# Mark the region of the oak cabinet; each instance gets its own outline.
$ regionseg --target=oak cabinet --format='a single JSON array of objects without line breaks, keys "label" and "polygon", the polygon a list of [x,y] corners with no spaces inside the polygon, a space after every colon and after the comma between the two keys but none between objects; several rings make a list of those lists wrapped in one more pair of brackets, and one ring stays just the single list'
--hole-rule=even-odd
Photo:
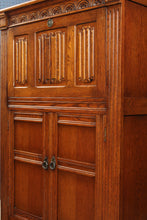
[{"label": "oak cabinet", "polygon": [[[35,0],[0,11],[0,25],[2,38],[1,75],[1,144],[2,208],[2,220],[14,219],[55,220],[106,220],[131,219],[142,220],[147,218],[145,203],[146,184],[145,171],[146,166],[144,161],[145,155],[144,143],[146,145],[146,118],[147,110],[146,85],[147,79],[145,62],[146,48],[146,35],[145,31],[146,5],[142,0],[136,2],[115,0],[97,1],[59,1]],[[138,18],[133,16],[137,10]],[[140,151],[136,150],[138,144]],[[139,167],[137,167],[136,160],[138,161]],[[142,132],[138,130],[138,124]]]}]

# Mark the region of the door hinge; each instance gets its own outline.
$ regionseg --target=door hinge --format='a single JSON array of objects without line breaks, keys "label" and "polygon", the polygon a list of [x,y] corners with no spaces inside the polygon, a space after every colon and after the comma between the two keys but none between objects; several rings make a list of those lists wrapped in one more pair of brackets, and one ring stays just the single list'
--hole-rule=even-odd
[{"label": "door hinge", "polygon": [[108,141],[107,140],[107,128],[105,126],[104,131],[104,142]]}]

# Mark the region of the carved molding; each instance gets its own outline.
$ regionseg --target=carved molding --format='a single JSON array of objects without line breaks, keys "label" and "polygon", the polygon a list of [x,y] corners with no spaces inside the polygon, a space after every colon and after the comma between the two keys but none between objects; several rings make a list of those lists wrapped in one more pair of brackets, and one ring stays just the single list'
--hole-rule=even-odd
[{"label": "carved molding", "polygon": [[0,13],[0,30],[8,28],[7,27],[8,21],[6,16],[5,13]]},{"label": "carved molding", "polygon": [[20,14],[17,16],[10,16],[9,22],[9,26],[13,26],[18,25],[23,23],[27,23],[43,19],[48,18],[52,16],[60,15],[80,10],[87,8],[96,7],[94,6],[101,5],[105,5],[106,3],[117,2],[121,0],[76,0],[78,1],[73,1],[59,5],[51,6],[49,8],[45,8],[40,11],[34,11],[28,12],[24,14]]},{"label": "carved molding", "polygon": [[106,25],[106,31],[107,29],[106,38],[106,55],[107,63],[106,68],[109,85],[109,89],[108,98],[109,102],[108,111],[108,116],[109,120],[108,127],[108,140],[107,142],[108,150],[105,155],[105,160],[103,162],[105,169],[102,173],[107,173],[107,175],[103,181],[103,185],[109,186],[105,192],[104,199],[105,197],[104,204],[105,210],[106,210],[104,219],[119,219],[119,210],[120,206],[119,202],[120,190],[120,164],[121,134],[121,124],[123,120],[122,117],[121,96],[122,98],[121,90],[122,92],[121,83],[121,38],[122,34],[121,29],[122,31],[121,16],[121,9],[119,5],[111,7],[107,8]]}]

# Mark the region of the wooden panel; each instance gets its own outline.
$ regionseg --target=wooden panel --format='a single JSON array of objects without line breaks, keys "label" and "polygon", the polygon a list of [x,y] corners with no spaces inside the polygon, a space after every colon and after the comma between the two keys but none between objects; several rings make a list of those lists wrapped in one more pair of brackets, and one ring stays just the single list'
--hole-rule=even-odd
[{"label": "wooden panel", "polygon": [[94,187],[95,189],[94,179],[90,177],[85,177],[78,175],[69,173],[62,171],[58,171],[58,220],[78,220],[76,219],[85,220],[93,220],[94,218]]},{"label": "wooden panel", "polygon": [[66,29],[62,29],[51,31],[46,31],[38,33],[37,32],[36,39],[36,68],[36,83],[38,86],[43,85],[54,85],[59,84],[63,85],[66,83],[64,82],[67,78],[66,73],[66,48],[67,42]]},{"label": "wooden panel", "polygon": [[147,114],[147,97],[126,97],[124,100],[124,114],[127,115],[140,115]]},{"label": "wooden panel", "polygon": [[147,215],[147,186],[147,165],[146,161],[147,155],[147,116],[129,116],[124,118],[124,147],[122,151],[122,169],[121,178],[123,182],[121,186],[122,188],[122,192],[121,196],[122,202],[122,206],[123,219],[128,220],[132,219],[137,220],[141,220],[146,219]]},{"label": "wooden panel", "polygon": [[24,163],[15,161],[14,174],[14,184],[15,188],[14,189],[14,193],[15,197],[14,202],[15,209],[23,210],[24,211],[28,213],[28,215],[33,215],[38,217],[42,217],[43,215],[43,177],[42,168],[41,166],[37,166]]},{"label": "wooden panel", "polygon": [[129,1],[135,2],[139,4],[141,4],[145,6],[147,6],[147,4],[146,0],[131,0]]},{"label": "wooden panel", "polygon": [[8,219],[8,174],[8,166],[7,162],[9,157],[8,152],[8,126],[7,121],[8,117],[7,100],[7,55],[7,32],[2,30],[1,35],[1,80],[1,87],[0,85],[1,91],[1,112],[0,110],[1,118],[0,116],[1,125],[0,127],[1,131],[0,135],[1,135],[1,146],[0,150],[1,158],[1,197],[2,198],[1,205],[1,210],[2,210],[1,214],[1,218],[5,220],[6,219]]},{"label": "wooden panel", "polygon": [[37,153],[42,153],[43,148],[42,144],[42,134],[43,136],[42,129],[42,124],[40,123],[25,121],[26,122],[19,121],[15,121],[14,127],[15,131],[14,141],[15,145],[14,146],[16,150],[20,150],[25,151]]},{"label": "wooden panel", "polygon": [[85,83],[91,85],[95,84],[95,76],[97,75],[96,72],[96,61],[95,63],[96,57],[96,50],[97,52],[96,43],[96,39],[95,41],[97,35],[96,28],[96,22],[94,23],[90,23],[81,25],[77,25],[77,37],[76,35],[77,43],[77,55],[76,53],[77,65],[76,84],[79,85],[85,85]]},{"label": "wooden panel", "polygon": [[28,36],[26,35],[22,35],[24,36],[15,37],[14,44],[14,46],[13,51],[14,49],[13,66],[14,71],[13,80],[13,85],[17,87],[20,86],[27,86],[28,78]]},{"label": "wooden panel", "polygon": [[80,122],[76,124],[77,121],[72,121],[72,119],[69,120],[65,119],[63,124],[60,123],[63,121],[59,121],[58,132],[59,137],[58,142],[58,156],[62,158],[66,158],[83,162],[95,163],[95,128],[90,126],[92,125],[90,124],[86,124],[81,121]]},{"label": "wooden panel", "polygon": [[[105,50],[105,25],[101,25],[105,22],[105,10],[100,8],[88,12],[84,12],[61,17],[54,18],[54,24],[49,30],[46,21],[40,21],[39,23],[29,24],[25,26],[25,29],[21,26],[9,30],[9,38],[11,43],[15,37],[28,36],[28,74],[27,78],[28,84],[14,87],[12,80],[12,69],[13,61],[9,58],[9,84],[8,95],[12,97],[80,97],[92,97],[106,97],[106,91]],[[8,52],[9,56],[12,57],[13,48],[11,44],[9,45]],[[81,32],[81,40],[79,38]]]},{"label": "wooden panel", "polygon": [[98,143],[96,144],[96,117],[91,115],[86,115],[60,114],[56,120],[57,125],[54,131],[58,138],[53,137],[54,145],[56,141],[56,150],[52,150],[52,154],[56,155],[57,167],[56,171],[53,175],[54,175],[54,180],[55,186],[53,192],[56,191],[56,201],[54,198],[54,202],[57,203],[56,210],[59,220],[74,220],[78,219],[83,220],[93,220],[98,218],[96,210],[95,204],[97,200],[95,196],[95,192],[97,192],[98,185],[95,185],[97,178],[98,170],[96,169],[98,152]]},{"label": "wooden panel", "polygon": [[[126,9],[125,14],[126,12],[125,25],[125,66],[124,73],[125,97],[146,97],[147,95],[147,64],[146,66],[147,48],[147,16],[146,7],[141,6],[129,1],[126,1]],[[137,14],[138,16],[135,15]]]}]

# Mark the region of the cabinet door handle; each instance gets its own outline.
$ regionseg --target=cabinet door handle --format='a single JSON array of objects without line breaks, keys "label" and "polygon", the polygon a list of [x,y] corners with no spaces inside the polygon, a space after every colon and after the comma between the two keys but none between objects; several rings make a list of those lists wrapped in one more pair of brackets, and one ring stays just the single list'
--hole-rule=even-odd
[{"label": "cabinet door handle", "polygon": [[48,158],[46,156],[42,164],[42,168],[45,170],[47,170],[49,166],[48,162]]},{"label": "cabinet door handle", "polygon": [[55,157],[54,155],[52,158],[49,166],[51,170],[55,170],[56,166],[56,162]]}]

